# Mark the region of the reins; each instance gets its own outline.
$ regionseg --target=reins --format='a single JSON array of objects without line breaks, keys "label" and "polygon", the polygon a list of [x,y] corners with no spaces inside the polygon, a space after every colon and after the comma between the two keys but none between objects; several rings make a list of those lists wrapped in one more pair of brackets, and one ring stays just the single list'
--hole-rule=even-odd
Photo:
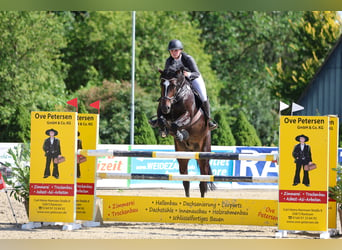
[{"label": "reins", "polygon": [[[184,89],[184,85],[188,87],[191,92],[192,90],[190,84],[186,84],[186,78],[184,77],[182,82],[179,86],[175,95],[171,97],[165,96],[160,97],[158,100],[159,103],[162,100],[170,100],[172,105],[176,103],[180,100],[180,98],[184,96],[186,92]],[[196,123],[197,123],[201,116],[202,110],[199,108],[196,113],[191,119],[191,121],[188,125],[180,127],[181,128],[187,128],[192,126]],[[173,78],[171,79],[161,78],[161,80],[169,81],[175,79]],[[167,122],[167,126],[170,128],[171,127],[169,123],[170,122]]]}]

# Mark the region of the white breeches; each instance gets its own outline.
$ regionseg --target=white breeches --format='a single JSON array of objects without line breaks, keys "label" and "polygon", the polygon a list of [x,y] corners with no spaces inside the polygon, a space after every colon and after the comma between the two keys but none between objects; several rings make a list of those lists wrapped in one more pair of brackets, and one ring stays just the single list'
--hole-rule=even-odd
[{"label": "white breeches", "polygon": [[199,93],[202,102],[208,101],[207,100],[207,94],[205,84],[203,79],[201,75],[200,76],[192,81],[192,85],[195,90]]}]

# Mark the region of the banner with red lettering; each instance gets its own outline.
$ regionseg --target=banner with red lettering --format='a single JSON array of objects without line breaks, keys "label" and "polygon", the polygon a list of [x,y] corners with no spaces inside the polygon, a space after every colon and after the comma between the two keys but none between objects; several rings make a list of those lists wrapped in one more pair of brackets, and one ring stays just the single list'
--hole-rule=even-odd
[{"label": "banner with red lettering", "polygon": [[[88,157],[81,155],[77,155],[76,177],[77,177],[76,219],[79,220],[84,220],[93,221],[95,214],[95,197],[96,193],[95,189],[96,177],[96,157]],[[92,150],[96,149],[98,143],[99,115],[97,114],[78,114],[78,118],[77,149],[87,149]]]},{"label": "banner with red lettering", "polygon": [[279,217],[278,226],[280,230],[328,231],[328,192],[329,146],[329,125],[330,117],[324,116],[280,116],[279,159]]},{"label": "banner with red lettering", "polygon": [[[129,157],[105,156],[97,157],[97,173],[130,173],[131,158]],[[130,180],[120,179],[116,179],[114,182],[113,179],[105,179],[97,178],[96,184],[98,188],[126,188],[130,186]],[[130,150],[130,146],[128,145],[101,144],[99,144],[97,149],[118,150]]]},{"label": "banner with red lettering", "polygon": [[[329,142],[330,146],[329,155],[329,187],[332,187],[336,185],[337,172],[332,169],[338,167],[338,152],[339,130],[339,118],[336,116],[328,116],[330,117],[329,124]],[[335,200],[331,199],[329,199],[328,206],[329,207],[328,212],[328,228],[336,229],[337,227],[336,221],[337,213],[337,205]]]},{"label": "banner with red lettering", "polygon": [[29,220],[36,222],[75,222],[75,206],[76,180],[75,176],[76,156],[76,133],[77,129],[76,116],[76,112],[31,112],[31,147],[30,170],[30,197]]}]

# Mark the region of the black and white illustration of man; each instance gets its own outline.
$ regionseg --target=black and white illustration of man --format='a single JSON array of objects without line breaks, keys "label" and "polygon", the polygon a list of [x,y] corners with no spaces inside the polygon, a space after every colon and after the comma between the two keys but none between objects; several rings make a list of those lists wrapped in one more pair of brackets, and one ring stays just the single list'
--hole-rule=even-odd
[{"label": "black and white illustration of man", "polygon": [[312,163],[311,149],[309,145],[305,143],[309,141],[309,138],[306,136],[302,134],[303,135],[299,135],[294,139],[300,143],[296,145],[295,146],[292,155],[294,157],[296,165],[295,174],[293,182],[293,186],[294,186],[298,185],[301,181],[300,180],[300,173],[303,168],[303,177],[302,182],[305,186],[310,187],[309,171],[305,170],[304,166]]},{"label": "black and white illustration of man", "polygon": [[58,135],[58,131],[57,131],[53,129],[48,129],[50,130],[46,130],[45,134],[49,136],[44,142],[43,147],[44,153],[45,151],[46,162],[44,174],[44,178],[46,178],[50,176],[50,169],[51,161],[53,164],[53,169],[52,176],[53,176],[57,179],[59,179],[59,174],[58,165],[59,164],[54,162],[54,159],[57,159],[61,154],[60,140],[55,137]]}]

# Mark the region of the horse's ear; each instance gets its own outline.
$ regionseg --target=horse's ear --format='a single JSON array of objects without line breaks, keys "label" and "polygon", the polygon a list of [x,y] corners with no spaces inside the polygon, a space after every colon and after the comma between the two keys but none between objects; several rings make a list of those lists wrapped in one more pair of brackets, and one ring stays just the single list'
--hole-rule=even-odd
[{"label": "horse's ear", "polygon": [[178,68],[177,73],[178,74],[184,75],[183,74],[183,73],[185,69],[185,68],[186,67],[182,66]]},{"label": "horse's ear", "polygon": [[159,67],[158,70],[161,75],[163,73],[163,69],[162,71]]},{"label": "horse's ear", "polygon": [[179,70],[181,74],[185,73],[183,72],[188,70],[184,67],[184,66],[181,66]]}]

